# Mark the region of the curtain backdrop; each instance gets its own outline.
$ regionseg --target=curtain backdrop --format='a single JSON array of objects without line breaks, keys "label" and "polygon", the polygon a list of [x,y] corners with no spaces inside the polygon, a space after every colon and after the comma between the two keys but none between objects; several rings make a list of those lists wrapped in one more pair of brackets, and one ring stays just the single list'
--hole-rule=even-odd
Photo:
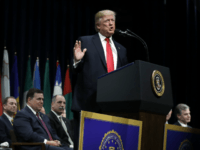
[{"label": "curtain backdrop", "polygon": [[[172,84],[174,107],[179,103],[186,103],[191,107],[192,117],[192,122],[189,124],[194,127],[200,127],[197,123],[200,113],[198,110],[197,99],[199,81],[197,73],[198,67],[198,60],[197,49],[199,49],[200,21],[200,2],[197,0],[184,0],[180,1],[168,0],[156,0],[130,1],[126,0],[122,1],[116,0],[105,1],[77,0],[0,0],[1,17],[1,26],[0,47],[1,53],[0,55],[1,61],[3,56],[3,48],[6,43],[9,54],[10,68],[11,70],[14,60],[14,52],[17,52],[18,62],[18,68],[20,91],[20,102],[22,102],[24,88],[24,84],[27,61],[30,54],[31,60],[32,74],[36,57],[39,57],[40,64],[39,64],[41,80],[41,86],[43,86],[46,59],[49,58],[51,90],[53,92],[54,83],[56,72],[56,61],[59,60],[61,68],[62,82],[64,83],[65,72],[69,63],[72,62],[73,48],[75,41],[79,36],[95,34],[94,25],[94,16],[97,11],[104,9],[110,9],[117,12],[116,28],[123,30],[129,29],[144,39],[148,45],[150,58],[150,62],[156,64],[165,66],[170,68]],[[145,60],[146,56],[143,45],[136,39],[114,35],[115,39],[127,48],[128,52],[128,59],[131,63],[136,59]],[[175,118],[173,115],[169,123],[175,122]],[[2,60],[0,66],[2,66]]]}]

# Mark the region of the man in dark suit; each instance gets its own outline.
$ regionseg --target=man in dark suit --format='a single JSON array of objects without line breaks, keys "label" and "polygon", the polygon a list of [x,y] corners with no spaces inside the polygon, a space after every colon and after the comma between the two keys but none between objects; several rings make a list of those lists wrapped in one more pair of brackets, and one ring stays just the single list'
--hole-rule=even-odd
[{"label": "man in dark suit", "polygon": [[[99,107],[96,102],[97,82],[97,78],[105,74],[113,71],[120,67],[121,67],[127,64],[126,48],[121,45],[115,41],[112,37],[115,31],[115,12],[108,10],[104,10],[98,12],[95,16],[95,28],[98,33],[94,35],[90,36],[84,36],[79,38],[76,42],[74,48],[74,60],[73,67],[76,77],[77,77],[75,83],[73,97],[72,108],[71,108],[74,113],[74,121],[75,125],[74,129],[75,139],[78,140],[77,138],[79,137],[80,111],[83,110],[94,112],[99,112],[101,111]],[[75,143],[75,150],[77,150],[78,141],[74,141]]]},{"label": "man in dark suit", "polygon": [[13,130],[13,116],[15,112],[16,114],[17,108],[17,103],[15,98],[11,96],[12,97],[8,97],[3,100],[3,113],[1,117],[0,118],[0,142],[1,146],[10,147],[12,142],[11,143],[10,130]]},{"label": "man in dark suit", "polygon": [[182,104],[178,104],[175,109],[175,114],[177,118],[177,122],[173,124],[176,125],[184,127],[188,127],[193,128],[187,124],[191,121],[190,109],[188,105],[184,104],[180,103]]},{"label": "man in dark suit", "polygon": [[[44,142],[46,150],[72,150],[72,149],[62,143],[61,143],[59,138],[51,127],[49,118],[47,116],[40,112],[43,106],[43,101],[44,97],[43,95],[43,91],[33,88],[28,91],[26,99],[27,105],[27,106],[16,114],[14,121],[14,130],[16,135],[19,142]],[[21,146],[20,150],[37,150],[41,148],[38,146]]]},{"label": "man in dark suit", "polygon": [[52,127],[56,132],[62,143],[64,143],[70,147],[73,148],[74,146],[72,138],[73,132],[71,128],[72,128],[70,122],[67,118],[63,117],[62,118],[62,113],[64,112],[66,104],[66,100],[65,100],[64,96],[60,95],[57,95],[52,98],[51,110],[47,116],[49,117],[51,124]]}]

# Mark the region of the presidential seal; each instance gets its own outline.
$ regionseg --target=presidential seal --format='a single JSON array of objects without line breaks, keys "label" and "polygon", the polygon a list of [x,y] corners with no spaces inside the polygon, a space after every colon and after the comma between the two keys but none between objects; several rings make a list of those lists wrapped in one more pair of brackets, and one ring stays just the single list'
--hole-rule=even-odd
[{"label": "presidential seal", "polygon": [[124,150],[123,145],[121,138],[121,137],[116,131],[112,130],[113,131],[110,131],[104,134],[104,136],[101,142],[101,145],[99,146],[99,150]]},{"label": "presidential seal", "polygon": [[159,70],[154,70],[152,74],[152,86],[154,91],[157,96],[162,96],[163,95],[165,90],[165,86],[164,79],[161,73],[162,72],[157,71]]},{"label": "presidential seal", "polygon": [[180,144],[179,149],[180,150],[193,150],[192,143],[188,140],[187,139],[185,140]]}]

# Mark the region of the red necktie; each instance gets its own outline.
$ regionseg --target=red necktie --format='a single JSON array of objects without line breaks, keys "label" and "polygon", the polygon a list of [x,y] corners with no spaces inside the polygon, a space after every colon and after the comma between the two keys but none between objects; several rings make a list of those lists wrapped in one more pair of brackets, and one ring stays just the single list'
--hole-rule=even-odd
[{"label": "red necktie", "polygon": [[112,71],[114,71],[114,64],[112,50],[109,42],[109,38],[104,39],[107,41],[106,47],[107,55],[106,54],[107,58],[106,57],[107,60],[107,69],[108,73]]},{"label": "red necktie", "polygon": [[49,137],[50,141],[54,140],[53,139],[46,125],[42,119],[40,119],[39,114],[40,113],[36,113],[36,115],[42,124],[46,131]]}]

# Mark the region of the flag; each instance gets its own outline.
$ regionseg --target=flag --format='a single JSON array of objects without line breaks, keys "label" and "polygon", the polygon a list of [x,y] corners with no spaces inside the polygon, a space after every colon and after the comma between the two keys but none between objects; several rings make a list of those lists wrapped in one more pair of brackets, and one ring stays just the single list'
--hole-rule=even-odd
[{"label": "flag", "polygon": [[25,80],[24,90],[23,99],[23,109],[26,105],[26,96],[29,90],[29,89],[33,87],[32,80],[31,65],[31,58],[29,54],[27,65],[26,75]]},{"label": "flag", "polygon": [[73,119],[73,114],[71,110],[72,100],[72,94],[71,83],[69,73],[69,66],[66,71],[65,77],[64,86],[63,94],[66,100],[66,116],[69,120]]},{"label": "flag", "polygon": [[2,100],[9,96],[10,96],[10,83],[9,68],[9,64],[8,51],[6,50],[6,46],[4,47],[3,62],[2,70],[1,81],[1,86],[2,96]]},{"label": "flag", "polygon": [[39,89],[41,89],[40,80],[39,66],[39,58],[37,57],[34,69],[33,80],[33,87]]},{"label": "flag", "polygon": [[62,95],[62,84],[61,71],[59,63],[57,63],[57,68],[55,82],[54,87],[53,96],[58,95]]},{"label": "flag", "polygon": [[19,95],[19,86],[18,71],[17,58],[16,54],[14,57],[14,63],[11,71],[10,86],[11,90],[11,94],[14,98],[15,96],[15,98],[17,102],[17,110],[20,110]]},{"label": "flag", "polygon": [[46,63],[45,67],[44,80],[43,93],[44,91],[44,106],[46,113],[49,113],[51,110],[51,89],[50,85],[49,72],[49,61],[48,57]]},{"label": "flag", "polygon": [[[1,91],[1,79],[0,82],[0,117],[2,115],[3,111],[2,96]],[[0,75],[0,80],[1,78],[1,73]]]}]

